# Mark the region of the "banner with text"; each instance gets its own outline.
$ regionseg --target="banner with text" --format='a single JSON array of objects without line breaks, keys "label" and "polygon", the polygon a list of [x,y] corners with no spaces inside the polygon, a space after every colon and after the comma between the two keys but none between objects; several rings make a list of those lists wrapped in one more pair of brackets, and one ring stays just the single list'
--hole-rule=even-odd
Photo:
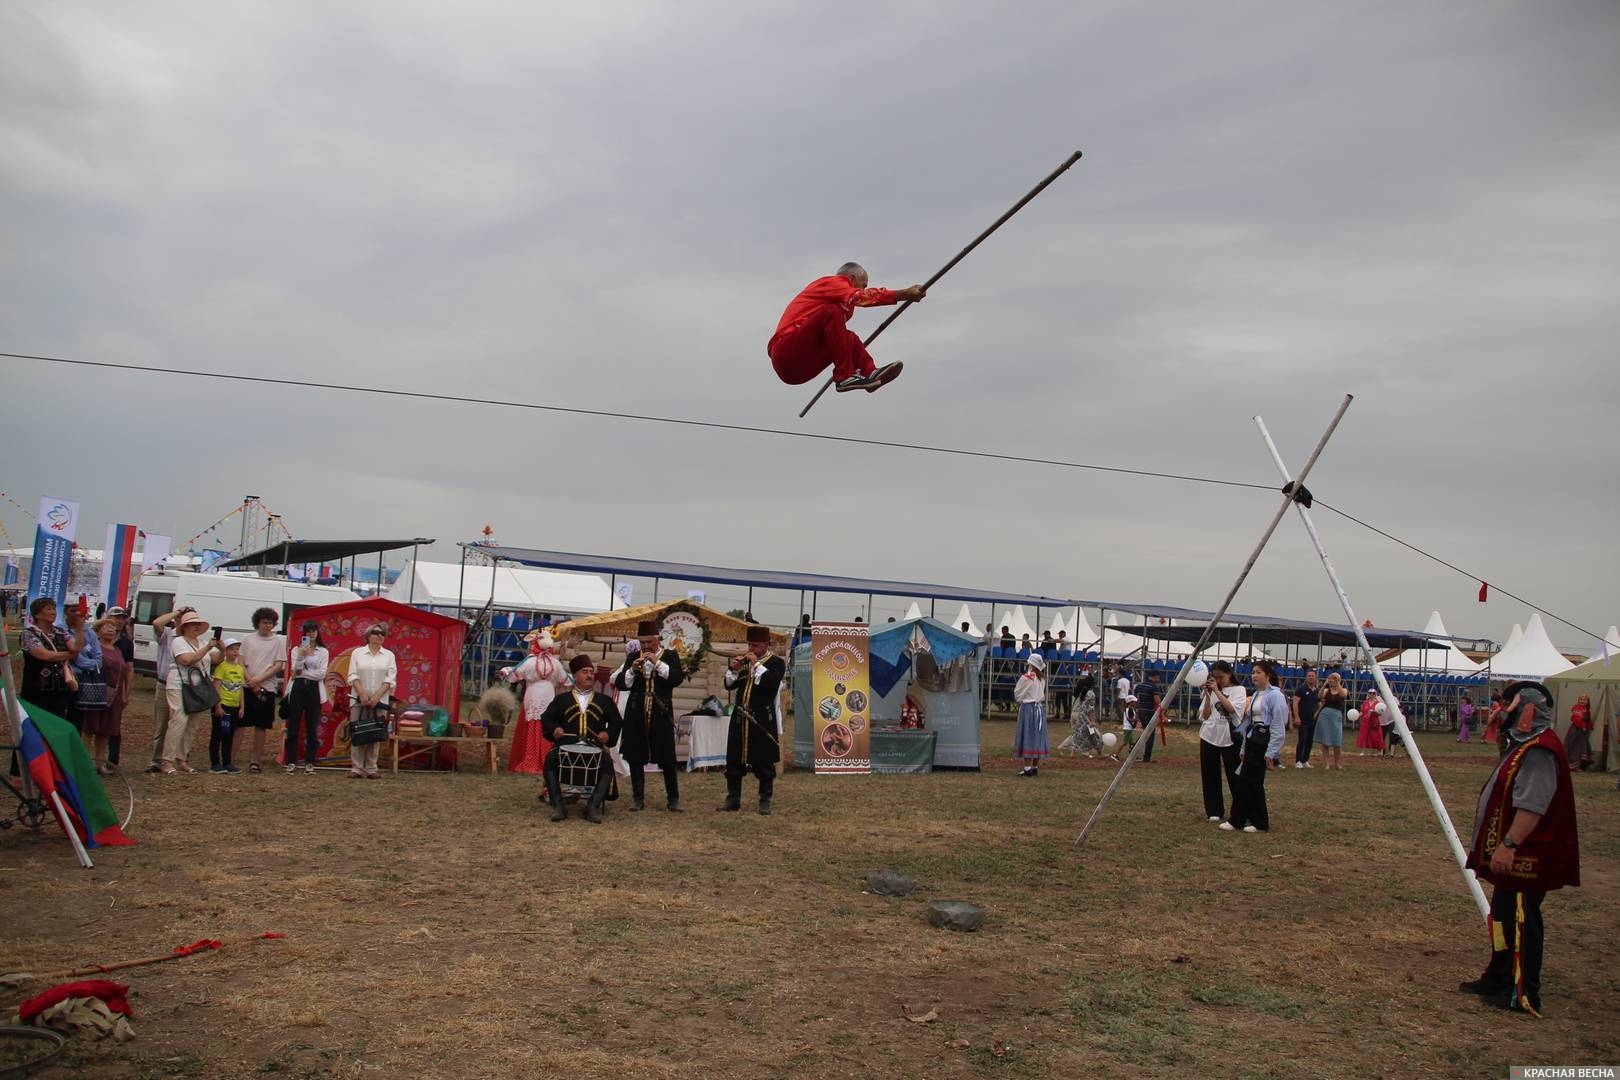
[{"label": "banner with text", "polygon": [[811,625],[812,691],[815,713],[815,771],[819,773],[871,773],[870,724],[869,628],[866,624],[818,623]]},{"label": "banner with text", "polygon": [[41,502],[27,593],[29,602],[42,596],[54,599],[60,613],[64,610],[80,508],[77,502],[46,496]]}]

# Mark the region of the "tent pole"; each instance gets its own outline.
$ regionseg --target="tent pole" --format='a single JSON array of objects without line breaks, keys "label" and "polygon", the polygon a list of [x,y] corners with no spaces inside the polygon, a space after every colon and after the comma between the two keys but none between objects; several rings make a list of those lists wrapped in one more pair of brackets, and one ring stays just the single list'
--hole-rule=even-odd
[{"label": "tent pole", "polygon": [[[1408,753],[1442,828],[1444,834],[1482,917],[1489,916],[1490,907],[1476,876],[1466,866],[1467,856],[1410,728],[1361,627],[1329,556],[1323,546],[1308,507],[1298,502],[1295,507],[1314,545],[1341,604],[1344,613],[1371,668],[1373,677],[1400,734],[1407,745]],[[1253,418],[1277,467],[1286,482],[1291,482],[1287,469],[1262,419],[1258,416]]]},{"label": "tent pole", "polygon": [[458,620],[464,620],[464,588],[466,571],[467,549],[466,544],[457,542],[461,552],[460,576],[458,582],[458,592],[457,615]]},{"label": "tent pole", "polygon": [[752,619],[753,587],[751,584],[748,588],[745,613],[751,621]]},{"label": "tent pole", "polygon": [[413,544],[412,567],[412,571],[410,580],[408,597],[411,604],[415,604],[416,569],[419,559],[419,544]]},{"label": "tent pole", "polygon": [[[1223,601],[1202,632],[1192,654],[1183,662],[1173,682],[1164,695],[1165,700],[1173,699],[1185,682],[1194,658],[1210,638],[1273,535],[1294,498],[1297,487],[1289,487],[1283,494],[1281,502]],[[1144,749],[1150,736],[1156,732],[1162,710],[1158,710],[1147,722],[1092,814],[1076,837],[1075,846],[1082,847],[1089,833],[1103,813],[1131,767]],[[1346,394],[1312,452],[1300,470],[1299,482],[1301,486],[1322,453],[1353,399],[1353,395]]]},{"label": "tent pole", "polygon": [[614,605],[616,598],[616,571],[610,574],[610,593],[607,610],[610,611],[614,610]]}]

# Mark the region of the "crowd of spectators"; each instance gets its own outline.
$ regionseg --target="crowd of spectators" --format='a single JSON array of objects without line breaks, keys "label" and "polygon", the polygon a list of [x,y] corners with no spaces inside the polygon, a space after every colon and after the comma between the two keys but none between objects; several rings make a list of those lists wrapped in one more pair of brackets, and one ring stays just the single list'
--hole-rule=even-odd
[{"label": "crowd of spectators", "polygon": [[[321,719],[339,691],[348,704],[345,723],[353,725],[357,712],[373,734],[351,740],[351,777],[378,778],[376,733],[392,706],[399,665],[385,645],[388,628],[379,624],[368,628],[365,646],[352,651],[345,681],[330,670],[332,659],[313,621],[302,624],[300,641],[289,650],[287,638],[275,631],[280,615],[268,606],[253,613],[254,632],[241,639],[225,636],[196,608],[182,605],[151,620],[155,646],[152,738],[146,772],[173,777],[199,771],[191,762],[199,742],[206,741],[210,773],[229,774],[241,771],[234,761],[246,749],[249,773],[264,770],[267,738],[278,717],[284,721],[283,767],[287,773],[316,771]],[[24,662],[21,699],[67,721],[80,733],[101,775],[113,775],[121,765],[123,716],[132,691],[135,651],[130,614],[119,606],[90,617],[80,606],[70,606],[61,622],[55,600],[40,597],[30,604],[20,639]]]}]

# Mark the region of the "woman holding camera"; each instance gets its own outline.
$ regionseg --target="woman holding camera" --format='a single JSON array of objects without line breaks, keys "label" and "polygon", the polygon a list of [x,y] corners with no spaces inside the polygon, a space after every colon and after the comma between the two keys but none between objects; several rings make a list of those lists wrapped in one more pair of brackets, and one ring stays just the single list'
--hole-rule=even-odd
[{"label": "woman holding camera", "polygon": [[328,697],[325,683],[329,662],[329,654],[321,639],[318,622],[308,619],[301,625],[301,639],[292,656],[291,670],[286,689],[286,728],[284,749],[285,771],[289,774],[297,772],[298,764],[299,730],[302,725],[305,751],[304,773],[314,774],[318,752],[318,734],[323,705]]},{"label": "woman holding camera", "polygon": [[188,702],[186,691],[194,686],[205,685],[212,691],[211,671],[218,649],[218,630],[213,638],[205,636],[210,627],[209,621],[195,611],[189,611],[178,619],[178,632],[172,644],[173,663],[169,670],[165,690],[168,704],[169,720],[160,769],[164,775],[196,772],[186,760],[191,748],[194,729],[210,724],[213,702],[199,709],[186,707],[197,704],[195,697]]},{"label": "woman holding camera", "polygon": [[1237,720],[1242,716],[1247,700],[1246,690],[1235,682],[1232,666],[1225,660],[1216,660],[1210,665],[1208,678],[1203,687],[1200,709],[1200,765],[1205,814],[1210,822],[1223,822],[1226,812],[1222,776],[1235,801],[1239,748],[1233,736]]}]

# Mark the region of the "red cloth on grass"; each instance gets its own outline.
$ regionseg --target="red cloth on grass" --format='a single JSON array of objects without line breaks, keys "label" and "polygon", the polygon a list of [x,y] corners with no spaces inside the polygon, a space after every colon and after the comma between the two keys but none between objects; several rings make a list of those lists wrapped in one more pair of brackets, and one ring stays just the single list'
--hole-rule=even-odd
[{"label": "red cloth on grass", "polygon": [[31,1023],[33,1018],[50,1007],[70,998],[96,998],[105,1002],[111,1011],[128,1016],[132,1014],[126,998],[129,986],[105,980],[87,980],[62,984],[51,988],[22,1003],[17,1010],[23,1023]]}]

